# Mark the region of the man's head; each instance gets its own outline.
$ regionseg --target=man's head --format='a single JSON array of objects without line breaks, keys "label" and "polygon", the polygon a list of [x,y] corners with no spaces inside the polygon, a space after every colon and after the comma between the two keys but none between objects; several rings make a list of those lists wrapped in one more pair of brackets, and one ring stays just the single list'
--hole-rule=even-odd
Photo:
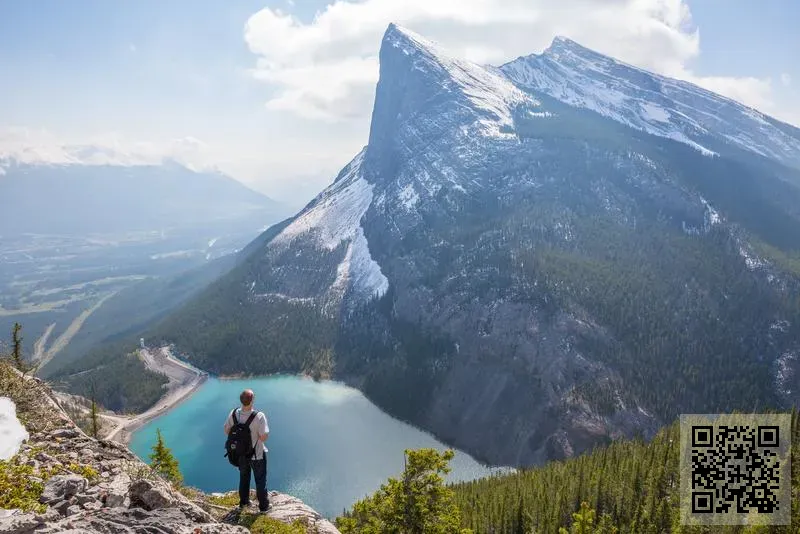
[{"label": "man's head", "polygon": [[245,389],[240,395],[240,401],[242,405],[246,407],[251,406],[254,399],[254,392],[250,389]]}]

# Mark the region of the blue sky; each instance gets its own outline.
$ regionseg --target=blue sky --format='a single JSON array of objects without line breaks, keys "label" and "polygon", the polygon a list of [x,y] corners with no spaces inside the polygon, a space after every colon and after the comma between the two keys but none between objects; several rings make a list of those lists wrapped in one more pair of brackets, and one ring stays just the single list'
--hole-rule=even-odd
[{"label": "blue sky", "polygon": [[[140,0],[132,3],[95,0],[6,0],[0,3],[0,133],[0,141],[43,145],[105,143],[124,148],[147,142],[150,151],[186,150],[182,139],[198,140],[184,156],[218,166],[235,177],[278,198],[301,202],[326,184],[366,141],[380,34],[387,23],[396,19],[474,60],[498,63],[525,53],[540,52],[557,33],[652,70],[688,79],[732,96],[784,120],[800,125],[800,40],[794,25],[800,18],[800,1],[692,0],[428,0],[379,0],[343,1],[323,17],[314,17],[330,3],[323,1]],[[501,13],[519,9],[524,25]]]}]

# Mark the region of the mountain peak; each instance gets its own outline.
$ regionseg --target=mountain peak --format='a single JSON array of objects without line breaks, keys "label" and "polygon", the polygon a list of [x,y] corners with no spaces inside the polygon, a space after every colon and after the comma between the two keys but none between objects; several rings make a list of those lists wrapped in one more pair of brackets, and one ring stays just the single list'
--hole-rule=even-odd
[{"label": "mountain peak", "polygon": [[384,35],[381,53],[387,48],[396,49],[401,51],[408,55],[415,51],[422,52],[435,58],[443,57],[447,57],[438,44],[409,29],[392,22],[388,27]]},{"label": "mountain peak", "polygon": [[557,35],[553,39],[549,47],[544,50],[543,55],[548,56],[553,56],[557,57],[565,53],[570,53],[583,56],[602,57],[607,57],[591,49],[586,47],[575,41],[565,36]]},{"label": "mountain peak", "polygon": [[380,78],[377,89],[369,145],[371,155],[377,154],[380,146],[385,146],[406,118],[415,116],[422,107],[429,107],[434,103],[442,109],[450,105],[452,117],[458,116],[464,125],[476,125],[482,134],[504,137],[513,128],[512,109],[523,102],[536,107],[537,102],[514,86],[512,82],[495,69],[453,57],[434,42],[408,29],[393,23],[386,30],[380,52]]}]

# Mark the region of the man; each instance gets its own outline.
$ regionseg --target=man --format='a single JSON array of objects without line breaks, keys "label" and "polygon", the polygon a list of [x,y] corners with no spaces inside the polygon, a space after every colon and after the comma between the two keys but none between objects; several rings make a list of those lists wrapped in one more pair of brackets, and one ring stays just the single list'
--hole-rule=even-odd
[{"label": "man", "polygon": [[[250,482],[251,470],[254,476],[256,492],[261,512],[266,512],[269,507],[269,502],[266,488],[267,470],[267,450],[265,443],[269,435],[269,429],[266,415],[262,412],[257,412],[250,425],[251,441],[255,450],[253,458],[240,464],[239,496],[240,500],[239,507],[243,508],[250,505]],[[226,419],[224,429],[226,435],[230,432],[234,423],[231,417],[235,417],[237,422],[245,423],[254,411],[253,404],[255,396],[253,390],[247,389],[240,394],[241,407],[234,410]]]}]

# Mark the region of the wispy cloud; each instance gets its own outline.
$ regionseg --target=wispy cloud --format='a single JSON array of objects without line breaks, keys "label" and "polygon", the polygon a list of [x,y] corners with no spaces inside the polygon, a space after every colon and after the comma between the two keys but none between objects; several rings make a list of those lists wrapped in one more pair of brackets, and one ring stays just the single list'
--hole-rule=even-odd
[{"label": "wispy cloud", "polygon": [[789,87],[791,84],[792,80],[790,75],[789,74],[784,72],[780,75],[781,82],[785,87]]}]

